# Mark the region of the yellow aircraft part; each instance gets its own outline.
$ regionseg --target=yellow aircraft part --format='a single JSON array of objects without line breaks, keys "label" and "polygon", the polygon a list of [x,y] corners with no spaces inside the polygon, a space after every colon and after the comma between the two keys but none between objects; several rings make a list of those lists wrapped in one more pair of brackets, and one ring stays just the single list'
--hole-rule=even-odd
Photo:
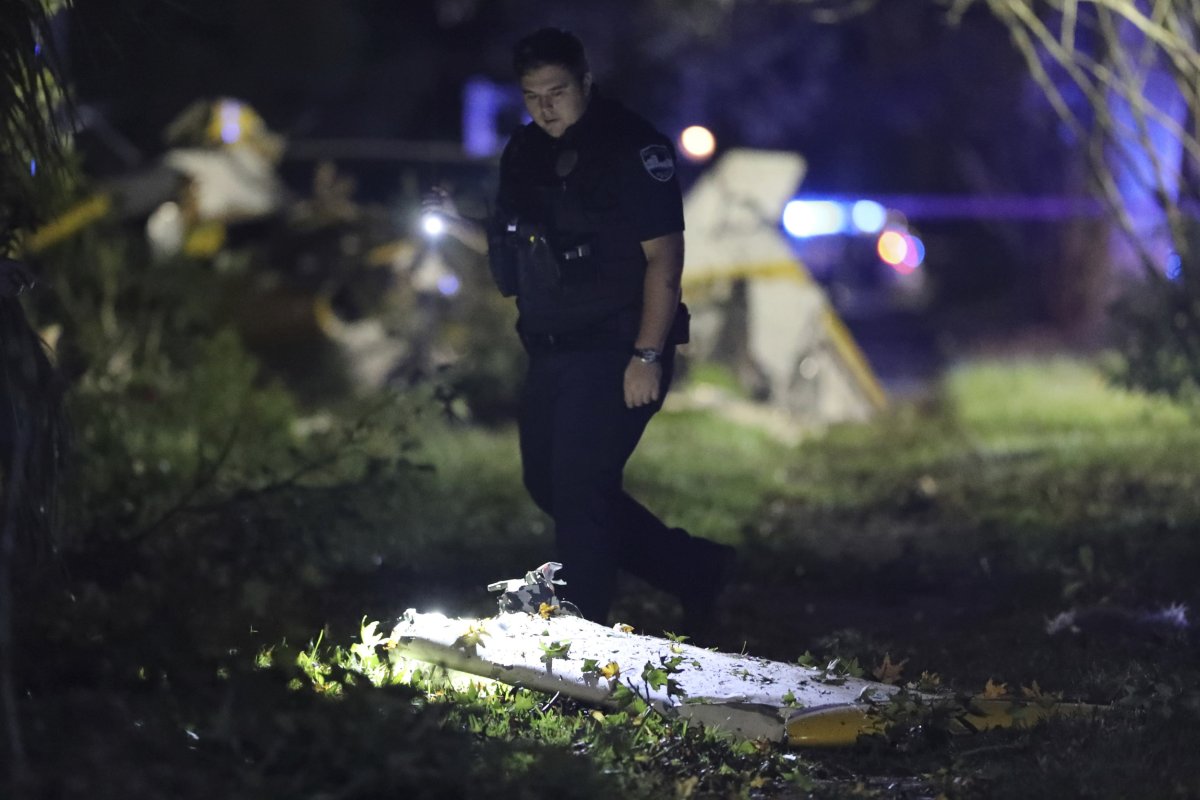
[{"label": "yellow aircraft part", "polygon": [[26,253],[36,254],[69,237],[93,222],[109,214],[113,207],[113,197],[108,194],[97,194],[73,207],[29,236],[25,246]]},{"label": "yellow aircraft part", "polygon": [[212,258],[224,247],[226,240],[226,227],[223,223],[214,221],[200,223],[188,231],[183,246],[183,250],[186,255],[196,258]]},{"label": "yellow aircraft part", "polygon": [[223,98],[213,103],[210,109],[210,115],[205,131],[206,140],[213,145],[231,144],[261,136],[266,130],[266,124],[253,108],[242,102],[233,99]]},{"label": "yellow aircraft part", "polygon": [[[881,410],[887,407],[887,396],[861,350],[844,324],[833,309],[827,305],[823,321],[823,326],[836,350],[876,409]],[[799,261],[780,261],[760,264],[746,264],[721,272],[690,276],[685,269],[683,280],[684,290],[693,289],[702,293],[718,282],[738,279],[757,278],[782,278],[804,284],[812,284],[813,280],[806,267]]]},{"label": "yellow aircraft part", "polygon": [[884,732],[884,722],[867,707],[844,704],[799,710],[785,722],[786,740],[789,745],[800,747],[843,747],[855,744],[860,736]]},{"label": "yellow aircraft part", "polygon": [[[860,736],[884,733],[887,724],[878,711],[868,706],[842,704],[797,710],[785,722],[786,740],[789,745],[800,747],[843,747],[855,744]],[[1075,703],[1044,703],[1006,699],[976,697],[949,720],[948,729],[952,734],[963,735],[997,729],[1026,728],[1051,718],[1092,716],[1102,711],[1102,707]]]}]

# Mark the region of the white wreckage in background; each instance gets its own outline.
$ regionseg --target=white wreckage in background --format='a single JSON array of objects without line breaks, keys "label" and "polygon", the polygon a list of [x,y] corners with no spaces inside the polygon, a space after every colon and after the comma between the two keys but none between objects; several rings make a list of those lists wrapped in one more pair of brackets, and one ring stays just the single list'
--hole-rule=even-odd
[{"label": "white wreckage in background", "polygon": [[[808,427],[866,419],[886,406],[887,398],[867,360],[824,293],[779,231],[778,219],[804,177],[805,161],[797,153],[732,149],[702,175],[684,199],[688,253],[683,276],[684,295],[693,312],[691,341],[684,351],[692,360],[728,363],[742,382],[761,383],[771,407]],[[747,371],[757,375],[756,381],[746,381]]]}]

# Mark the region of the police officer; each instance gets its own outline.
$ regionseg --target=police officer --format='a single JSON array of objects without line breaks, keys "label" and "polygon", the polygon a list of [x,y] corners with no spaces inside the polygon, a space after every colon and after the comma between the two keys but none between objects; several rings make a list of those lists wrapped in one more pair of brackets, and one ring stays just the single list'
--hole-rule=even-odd
[{"label": "police officer", "polygon": [[531,497],[554,520],[559,560],[568,585],[563,594],[590,619],[604,623],[611,607],[617,571],[621,568],[680,598],[684,612],[683,629],[694,634],[709,626],[717,596],[730,576],[734,550],[667,526],[623,490],[622,471],[651,417],[660,409],[671,378],[675,345],[686,340],[686,308],[680,304],[684,222],[672,144],[646,121],[596,89],[580,40],[568,32],[547,28],[523,38],[514,48],[514,64],[531,122],[515,132],[502,155],[496,213],[488,226],[460,217],[452,200],[441,189],[426,198],[426,208],[445,216],[448,232],[488,256],[500,290],[517,298],[519,335],[530,357],[519,423],[524,482]]}]

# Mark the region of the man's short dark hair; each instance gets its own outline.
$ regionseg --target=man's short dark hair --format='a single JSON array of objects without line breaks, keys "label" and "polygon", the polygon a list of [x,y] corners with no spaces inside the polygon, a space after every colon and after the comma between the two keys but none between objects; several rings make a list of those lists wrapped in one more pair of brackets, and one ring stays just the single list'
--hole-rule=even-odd
[{"label": "man's short dark hair", "polygon": [[565,67],[580,83],[589,69],[583,44],[580,39],[570,32],[555,28],[543,28],[521,39],[513,48],[513,66],[518,79],[541,66],[554,65]]}]

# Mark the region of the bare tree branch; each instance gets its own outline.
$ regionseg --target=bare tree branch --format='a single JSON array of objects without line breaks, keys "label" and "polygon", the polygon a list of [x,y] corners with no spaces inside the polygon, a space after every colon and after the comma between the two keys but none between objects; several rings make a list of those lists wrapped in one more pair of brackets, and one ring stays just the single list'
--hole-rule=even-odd
[{"label": "bare tree branch", "polygon": [[[959,17],[981,3],[1007,28],[1030,73],[1061,120],[1090,145],[1087,154],[1094,180],[1155,288],[1162,292],[1163,313],[1170,316],[1158,341],[1170,341],[1194,377],[1200,373],[1200,303],[1186,299],[1195,292],[1195,275],[1177,285],[1170,283],[1153,250],[1155,232],[1138,231],[1133,214],[1144,199],[1121,189],[1126,178],[1136,183],[1165,223],[1162,230],[1185,274],[1196,269],[1198,223],[1194,217],[1200,202],[1200,0],[956,0],[951,12]],[[1073,109],[1051,71],[1060,71],[1086,102],[1086,109]],[[1081,25],[1087,25],[1087,39],[1080,39]],[[1095,43],[1081,48],[1080,41]]]}]

